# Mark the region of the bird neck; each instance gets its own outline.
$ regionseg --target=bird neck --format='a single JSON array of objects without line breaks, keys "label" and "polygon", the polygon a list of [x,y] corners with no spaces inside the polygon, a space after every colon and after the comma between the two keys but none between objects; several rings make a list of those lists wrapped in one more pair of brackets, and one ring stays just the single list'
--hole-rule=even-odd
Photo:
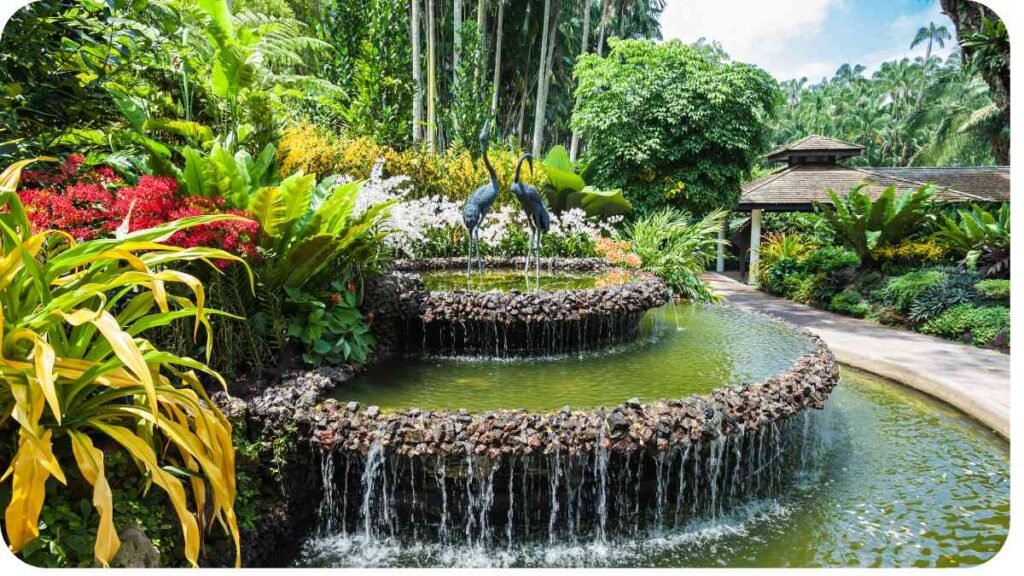
[{"label": "bird neck", "polygon": [[485,139],[482,143],[482,151],[484,165],[487,170],[494,190],[495,196],[497,195],[497,191],[499,187],[497,176],[495,171],[489,160],[488,153],[488,143]]}]

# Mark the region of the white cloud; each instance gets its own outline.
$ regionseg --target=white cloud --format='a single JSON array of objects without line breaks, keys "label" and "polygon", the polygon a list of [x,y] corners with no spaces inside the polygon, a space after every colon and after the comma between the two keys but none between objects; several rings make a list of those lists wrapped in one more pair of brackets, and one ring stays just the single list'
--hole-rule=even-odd
[{"label": "white cloud", "polygon": [[818,34],[830,11],[841,4],[841,0],[783,0],[761,1],[739,0],[670,0],[661,18],[663,37],[668,38],[679,38],[685,42],[692,42],[702,37],[719,42],[734,60],[757,64],[782,79],[805,74],[811,77],[831,74],[835,67],[826,62],[810,63],[803,60],[802,55],[788,52],[789,43],[801,37]]},{"label": "white cloud", "polygon": [[[924,55],[925,49],[922,45],[912,50],[908,47],[918,28],[931,22],[947,25],[952,34],[952,23],[941,12],[939,2],[935,0],[885,23],[879,22],[870,42],[856,43],[837,43],[832,27],[845,25],[852,13],[867,8],[864,4],[842,0],[670,0],[661,18],[663,37],[692,42],[700,38],[718,41],[734,60],[755,64],[767,70],[780,80],[805,77],[813,83],[830,76],[844,63],[864,64],[870,76],[884,61],[906,57],[913,58]],[[934,47],[933,54],[946,58],[956,43],[952,39],[944,48]]]}]

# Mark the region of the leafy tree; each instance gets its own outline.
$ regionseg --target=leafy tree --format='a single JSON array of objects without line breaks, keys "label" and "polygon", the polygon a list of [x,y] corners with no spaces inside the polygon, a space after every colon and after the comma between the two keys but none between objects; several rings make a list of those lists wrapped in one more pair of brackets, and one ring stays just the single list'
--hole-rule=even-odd
[{"label": "leafy tree", "polygon": [[728,61],[722,52],[710,48],[689,46],[675,40],[660,44],[640,40],[612,41],[610,55],[604,59],[592,54],[580,57],[576,70],[578,102],[572,120],[588,147],[582,158],[595,182],[602,187],[621,188],[640,211],[649,212],[668,204],[698,212],[734,205],[743,182],[760,154],[766,150],[771,135],[768,122],[781,94],[774,79],[760,68]]}]

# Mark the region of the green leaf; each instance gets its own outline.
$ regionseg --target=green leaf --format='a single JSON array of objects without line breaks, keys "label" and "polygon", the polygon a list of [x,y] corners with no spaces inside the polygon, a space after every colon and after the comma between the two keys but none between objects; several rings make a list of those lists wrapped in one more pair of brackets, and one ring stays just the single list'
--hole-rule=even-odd
[{"label": "green leaf", "polygon": [[285,201],[280,189],[275,186],[266,186],[259,189],[253,196],[247,209],[260,224],[265,235],[274,238],[279,236],[286,221]]},{"label": "green leaf", "polygon": [[585,186],[583,179],[575,173],[572,163],[566,150],[563,145],[557,145],[550,150],[542,163],[547,175],[548,182],[556,191],[565,191],[580,192]]},{"label": "green leaf", "polygon": [[629,214],[632,210],[632,204],[624,197],[621,189],[601,190],[593,186],[585,186],[582,191],[568,194],[565,200],[565,209],[581,208],[590,216],[601,216],[606,217]]}]

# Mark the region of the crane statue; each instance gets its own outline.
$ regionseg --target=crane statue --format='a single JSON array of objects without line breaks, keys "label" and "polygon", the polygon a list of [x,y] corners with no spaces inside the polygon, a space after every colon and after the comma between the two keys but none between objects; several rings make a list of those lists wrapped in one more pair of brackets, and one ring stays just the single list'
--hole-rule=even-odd
[{"label": "crane statue", "polygon": [[542,197],[536,187],[524,183],[520,181],[521,167],[525,160],[529,165],[532,176],[533,168],[532,154],[526,152],[518,161],[513,182],[511,186],[511,192],[516,197],[525,213],[531,229],[531,235],[527,255],[525,271],[528,272],[531,264],[531,257],[535,256],[536,269],[539,276],[540,269],[542,235],[549,231],[551,219]]},{"label": "crane statue", "polygon": [[499,190],[499,183],[494,169],[490,162],[487,154],[488,144],[488,127],[486,121],[479,136],[483,154],[483,160],[490,177],[490,183],[477,188],[470,196],[463,208],[463,221],[468,231],[467,242],[468,246],[467,259],[467,275],[472,273],[473,250],[475,245],[478,270],[482,275],[483,269],[483,263],[480,252],[479,230],[498,196]]}]

